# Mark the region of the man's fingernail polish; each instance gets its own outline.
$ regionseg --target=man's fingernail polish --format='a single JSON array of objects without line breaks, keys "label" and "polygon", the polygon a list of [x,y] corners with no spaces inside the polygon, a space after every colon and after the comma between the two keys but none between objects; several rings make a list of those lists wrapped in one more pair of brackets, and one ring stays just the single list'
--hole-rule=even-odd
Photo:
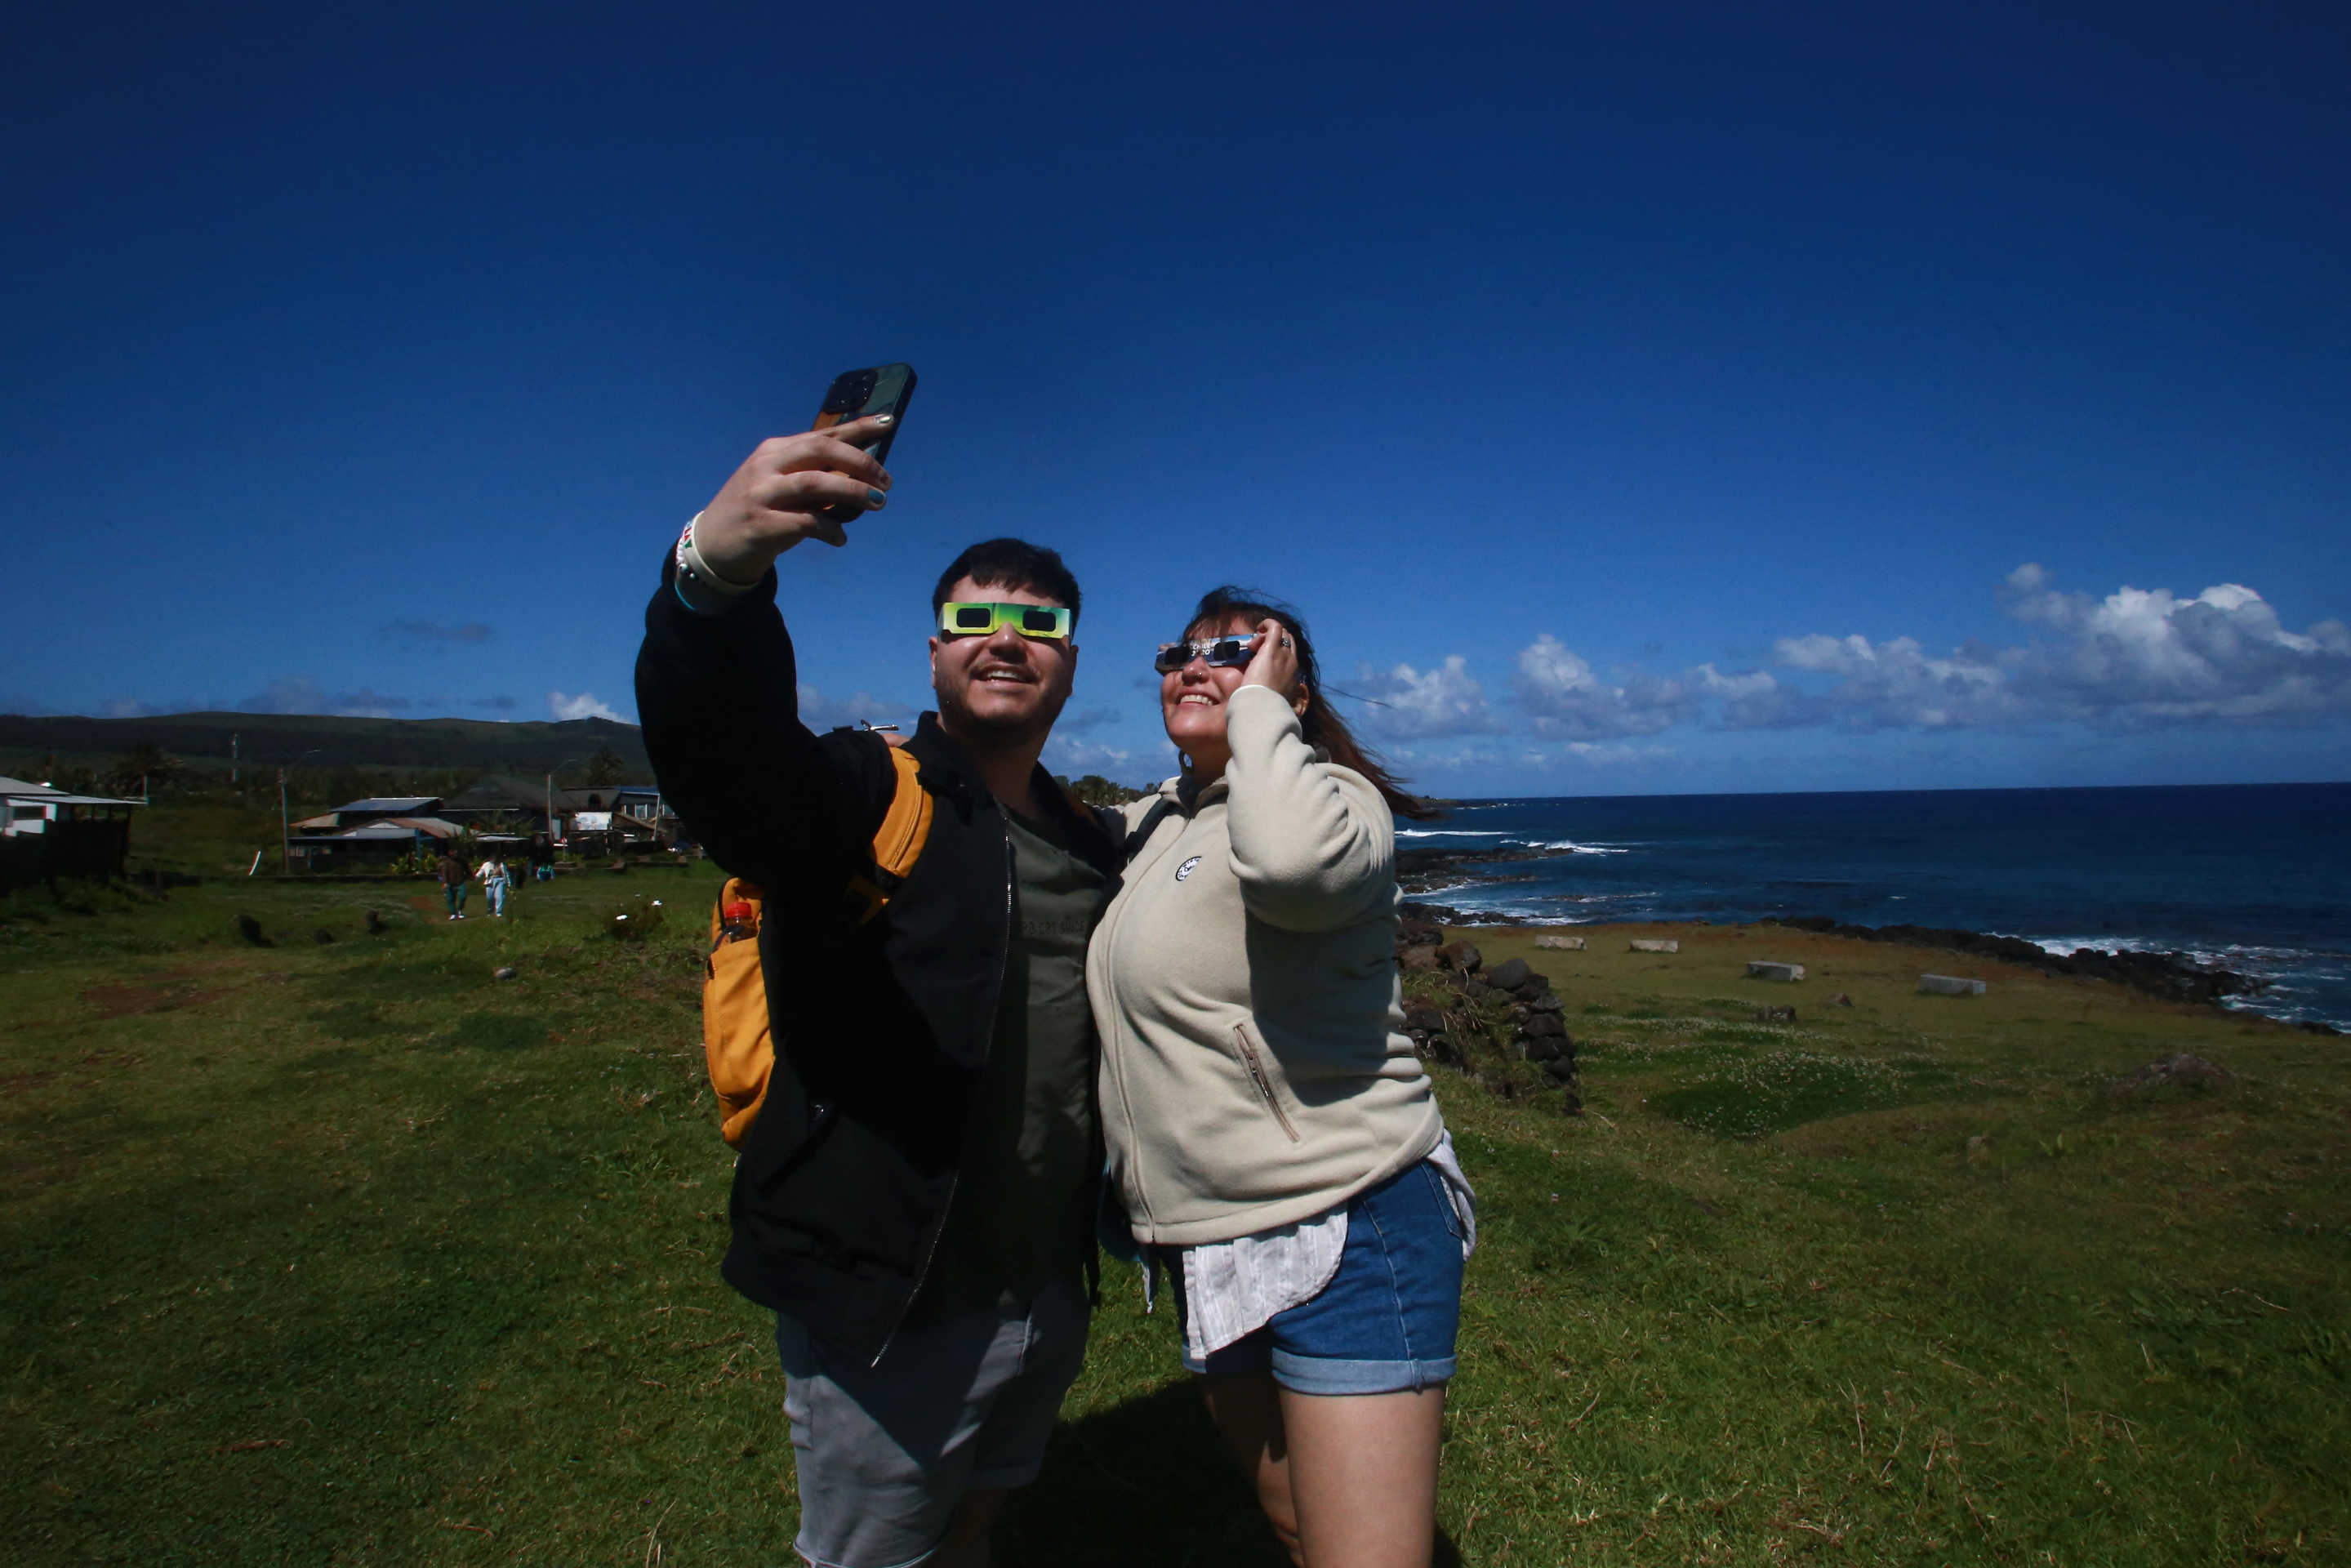
[{"label": "man's fingernail polish", "polygon": [[886,505],[887,497],[883,491],[877,488],[868,488],[868,509],[879,509]]}]

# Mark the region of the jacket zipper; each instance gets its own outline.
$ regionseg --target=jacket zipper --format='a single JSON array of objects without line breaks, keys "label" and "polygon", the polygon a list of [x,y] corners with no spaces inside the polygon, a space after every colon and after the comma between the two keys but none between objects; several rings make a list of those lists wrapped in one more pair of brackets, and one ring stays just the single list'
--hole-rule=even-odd
[{"label": "jacket zipper", "polygon": [[[961,1161],[951,1174],[946,1197],[931,1233],[914,1284],[893,1322],[889,1331],[869,1364],[869,1371],[878,1367],[905,1322],[933,1265],[960,1185]],[[1004,836],[1005,873],[1004,892],[1005,937],[998,955],[999,1008],[1005,970],[1008,957],[1017,876],[1015,853],[1008,833]],[[995,1012],[992,1009],[987,1019],[981,1071],[992,1055]]]},{"label": "jacket zipper", "polygon": [[1258,1053],[1249,1039],[1245,1023],[1236,1023],[1234,1032],[1244,1066],[1262,1099],[1291,1143],[1301,1143],[1301,1136],[1291,1121],[1279,1104],[1270,1078]]}]

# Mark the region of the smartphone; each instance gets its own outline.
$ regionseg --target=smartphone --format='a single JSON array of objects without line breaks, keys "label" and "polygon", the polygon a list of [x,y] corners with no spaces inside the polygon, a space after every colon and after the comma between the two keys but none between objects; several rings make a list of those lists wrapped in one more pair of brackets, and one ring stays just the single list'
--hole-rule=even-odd
[{"label": "smartphone", "polygon": [[[866,449],[877,461],[885,462],[917,382],[912,366],[902,362],[844,372],[833,380],[811,429],[820,431],[872,414],[892,414],[893,422]],[[862,507],[843,505],[827,508],[823,515],[833,521],[849,522],[863,515]]]}]

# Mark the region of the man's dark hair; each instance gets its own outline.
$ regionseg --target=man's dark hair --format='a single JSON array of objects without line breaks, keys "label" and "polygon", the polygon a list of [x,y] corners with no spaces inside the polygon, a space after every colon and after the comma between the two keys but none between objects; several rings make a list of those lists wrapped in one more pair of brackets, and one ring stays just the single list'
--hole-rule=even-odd
[{"label": "man's dark hair", "polygon": [[957,581],[966,578],[981,586],[1025,590],[1043,595],[1069,609],[1073,630],[1081,609],[1079,584],[1057,551],[1013,538],[1000,538],[978,542],[966,549],[942,573],[931,597],[934,622]]}]

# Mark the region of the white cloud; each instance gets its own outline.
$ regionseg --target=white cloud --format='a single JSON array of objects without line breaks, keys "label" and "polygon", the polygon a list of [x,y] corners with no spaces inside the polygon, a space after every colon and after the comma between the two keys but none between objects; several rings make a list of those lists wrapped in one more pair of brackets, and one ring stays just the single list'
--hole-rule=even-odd
[{"label": "white cloud", "polygon": [[1722,719],[1737,728],[1788,722],[1839,722],[1860,727],[1949,728],[2067,720],[2102,727],[2294,724],[2351,716],[2351,627],[2328,620],[2298,633],[2286,630],[2258,591],[2235,582],[2209,587],[2191,598],[2126,586],[2101,600],[2057,591],[2045,569],[2029,562],[2008,576],[2000,596],[2010,615],[2043,634],[2029,645],[1991,649],[1966,646],[1938,657],[1907,636],[1876,643],[1864,637],[1813,634],[1779,640],[1774,653],[1782,667],[1831,679],[1819,695],[1726,700]]},{"label": "white cloud", "polygon": [[1139,758],[1129,749],[1062,736],[1058,731],[1047,743],[1041,758],[1050,772],[1073,778],[1094,773],[1127,783],[1153,783],[1176,770],[1175,759],[1169,751],[1148,755]]},{"label": "white cloud", "polygon": [[1959,652],[1946,658],[1928,655],[1918,642],[1907,636],[1875,644],[1857,634],[1839,639],[1815,633],[1780,640],[1773,645],[1777,662],[1783,667],[1835,678],[1823,706],[1805,715],[1810,720],[1831,716],[1864,728],[1890,727],[1941,728],[1990,724],[2024,716],[2006,685],[2006,671],[2000,660]]},{"label": "white cloud", "polygon": [[804,684],[796,687],[800,723],[818,732],[860,725],[896,725],[902,733],[912,735],[920,709],[896,699],[878,697],[862,689],[840,699],[828,698],[818,687]]},{"label": "white cloud", "polygon": [[2251,588],[2231,582],[2209,587],[2191,599],[2126,586],[2101,601],[2056,591],[2044,570],[2030,562],[2010,575],[2002,594],[2011,616],[2050,632],[2053,640],[2019,652],[2012,683],[2020,695],[2051,712],[2099,723],[2135,727],[2215,723],[2296,723],[2351,714],[2351,630],[2339,621],[2320,622],[2300,634],[2284,629],[2273,607]]},{"label": "white cloud", "polygon": [[598,718],[624,723],[629,721],[591,693],[583,692],[573,695],[568,695],[558,689],[549,692],[549,704],[551,716],[559,721]]},{"label": "white cloud", "polygon": [[1697,696],[1686,682],[1635,673],[1618,685],[1597,676],[1589,663],[1546,632],[1520,653],[1514,683],[1521,706],[1531,716],[1536,733],[1548,737],[1593,740],[1654,734],[1692,716]]},{"label": "white cloud", "polygon": [[1380,738],[1401,739],[1492,733],[1500,728],[1479,684],[1468,674],[1465,657],[1448,654],[1441,664],[1424,672],[1402,662],[1384,672],[1362,667],[1353,694],[1373,706],[1364,717],[1365,728]]}]

